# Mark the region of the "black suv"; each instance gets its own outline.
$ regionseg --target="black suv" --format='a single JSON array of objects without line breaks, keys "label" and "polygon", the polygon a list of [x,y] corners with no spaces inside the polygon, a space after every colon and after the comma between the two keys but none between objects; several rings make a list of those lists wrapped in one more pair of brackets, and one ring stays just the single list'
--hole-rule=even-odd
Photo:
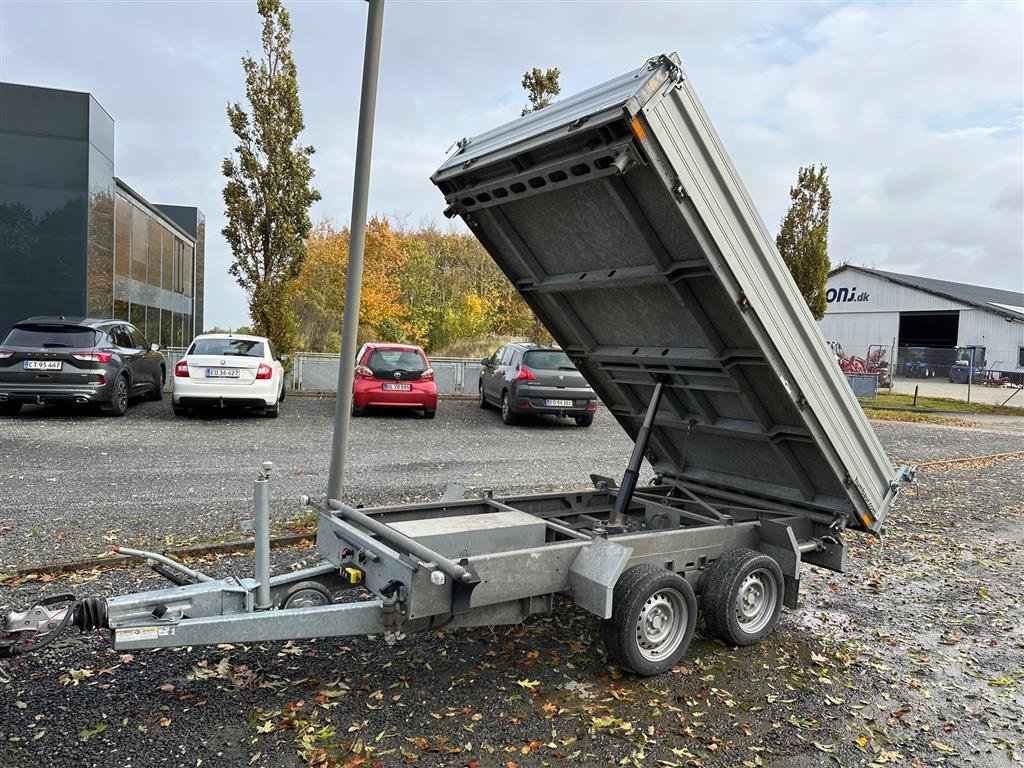
[{"label": "black suv", "polygon": [[135,327],[125,321],[59,317],[34,317],[15,324],[0,346],[0,414],[11,415],[18,413],[24,403],[72,402],[77,404],[96,403],[111,415],[124,416],[130,396],[144,394],[153,400],[161,399],[166,370],[166,363],[157,344],[150,344]]},{"label": "black suv", "polygon": [[543,414],[573,417],[578,426],[586,427],[592,424],[597,404],[596,395],[565,353],[560,348],[528,343],[513,343],[499,349],[489,358],[483,359],[479,382],[480,408],[487,408],[492,405],[500,407],[503,423],[514,424],[520,415]]}]

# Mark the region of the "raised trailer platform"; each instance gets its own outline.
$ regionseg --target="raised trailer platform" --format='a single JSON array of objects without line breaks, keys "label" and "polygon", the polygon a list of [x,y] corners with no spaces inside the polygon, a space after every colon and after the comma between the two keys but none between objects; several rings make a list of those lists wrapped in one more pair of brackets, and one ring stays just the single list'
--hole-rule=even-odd
[{"label": "raised trailer platform", "polygon": [[[494,499],[490,497],[358,510],[338,500],[305,501],[319,510],[317,547],[325,562],[304,572],[270,577],[268,563],[268,465],[256,482],[256,560],[254,577],[213,580],[152,553],[134,552],[178,585],[168,589],[101,600],[60,599],[7,615],[0,624],[0,656],[43,646],[68,626],[111,629],[114,647],[128,649],[380,633],[390,642],[421,629],[513,623],[551,608],[558,593],[602,619],[602,638],[610,658],[642,675],[670,670],[688,647],[700,608],[710,631],[740,646],[760,640],[773,627],[783,606],[795,607],[803,563],[841,571],[846,565],[845,529],[881,534],[886,512],[898,493],[898,479],[839,371],[674,55],[654,57],[635,71],[502,127],[457,143],[458,150],[432,177],[448,202],[447,215],[460,215],[573,360],[635,444],[623,480],[593,477],[594,491]],[[366,590],[366,600],[334,602],[339,589]],[[638,486],[644,457],[656,470],[650,485]]]}]

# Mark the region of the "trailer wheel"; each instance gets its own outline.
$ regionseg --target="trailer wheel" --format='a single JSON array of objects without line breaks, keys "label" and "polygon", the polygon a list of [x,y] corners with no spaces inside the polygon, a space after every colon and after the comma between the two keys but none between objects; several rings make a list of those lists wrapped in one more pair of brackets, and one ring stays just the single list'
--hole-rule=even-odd
[{"label": "trailer wheel", "polygon": [[642,676],[656,675],[670,670],[687,649],[694,634],[697,609],[693,590],[685,579],[678,574],[651,564],[643,564],[629,569],[622,574],[614,588],[612,617],[602,623],[601,634],[608,654],[612,660]]},{"label": "trailer wheel", "polygon": [[713,564],[707,577],[701,599],[705,623],[713,634],[725,641],[740,646],[750,645],[759,641],[773,629],[781,612],[784,584],[781,570],[777,562],[768,555],[745,548],[738,548],[723,555]]},{"label": "trailer wheel", "polygon": [[281,600],[279,607],[283,610],[313,607],[327,605],[333,602],[333,596],[323,585],[313,581],[302,581],[289,588]]}]

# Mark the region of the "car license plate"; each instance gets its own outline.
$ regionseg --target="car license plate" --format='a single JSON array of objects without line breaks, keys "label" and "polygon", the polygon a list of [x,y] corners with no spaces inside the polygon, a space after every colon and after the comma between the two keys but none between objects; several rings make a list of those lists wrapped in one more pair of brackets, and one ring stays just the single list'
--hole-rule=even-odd
[{"label": "car license plate", "polygon": [[23,368],[29,370],[53,370],[57,371],[62,370],[62,361],[25,360],[23,364]]},{"label": "car license plate", "polygon": [[572,400],[558,399],[544,399],[544,405],[550,407],[572,407],[574,403]]},{"label": "car license plate", "polygon": [[411,384],[403,383],[383,383],[383,391],[411,391]]},{"label": "car license plate", "polygon": [[205,376],[209,378],[240,378],[240,373],[239,369],[213,368],[207,368],[205,371]]}]

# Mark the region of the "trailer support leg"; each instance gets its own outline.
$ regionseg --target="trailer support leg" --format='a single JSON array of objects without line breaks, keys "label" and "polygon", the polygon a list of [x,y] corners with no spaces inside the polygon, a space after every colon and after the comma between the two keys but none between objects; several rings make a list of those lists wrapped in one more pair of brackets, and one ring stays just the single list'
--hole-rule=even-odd
[{"label": "trailer support leg", "polygon": [[257,582],[254,607],[258,610],[266,610],[271,607],[270,588],[269,478],[273,466],[272,462],[264,462],[262,468],[254,484],[254,577]]},{"label": "trailer support leg", "polygon": [[655,384],[654,391],[642,425],[637,435],[631,457],[616,496],[614,506],[608,520],[608,528],[621,528],[625,526],[627,521],[627,513],[639,478],[639,474],[649,440],[654,419],[662,398],[665,382],[663,378],[659,378]]}]

